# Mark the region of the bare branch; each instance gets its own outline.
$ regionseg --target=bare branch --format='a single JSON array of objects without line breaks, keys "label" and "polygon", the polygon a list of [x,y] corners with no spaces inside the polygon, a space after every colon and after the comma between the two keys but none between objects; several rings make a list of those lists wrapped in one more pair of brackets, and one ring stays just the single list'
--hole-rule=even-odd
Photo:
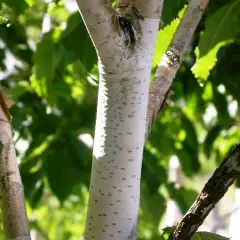
[{"label": "bare branch", "polygon": [[229,187],[233,184],[240,171],[240,144],[238,144],[232,152],[224,160],[221,164],[219,168],[215,171],[213,175],[208,181],[204,187],[202,191],[188,211],[183,218],[177,225],[169,239],[170,240],[190,240],[193,235],[197,230],[204,220],[215,206],[218,201],[222,198],[227,191]]},{"label": "bare branch", "polygon": [[181,21],[179,26],[168,49],[164,55],[160,63],[156,72],[154,81],[151,84],[149,94],[148,108],[146,125],[146,134],[145,136],[147,140],[151,127],[152,123],[161,109],[164,101],[169,90],[171,86],[176,73],[180,66],[185,52],[187,48],[191,41],[193,35],[202,17],[203,13],[209,2],[209,0],[192,0],[189,4],[185,14]]}]

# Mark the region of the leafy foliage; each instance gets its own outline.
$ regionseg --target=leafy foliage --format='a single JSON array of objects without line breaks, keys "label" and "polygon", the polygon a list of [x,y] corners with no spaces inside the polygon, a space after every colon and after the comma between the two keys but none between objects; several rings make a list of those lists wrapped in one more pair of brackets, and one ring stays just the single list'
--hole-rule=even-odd
[{"label": "leafy foliage", "polygon": [[206,232],[198,232],[193,236],[193,240],[229,240],[230,238],[223,237],[217,234]]},{"label": "leafy foliage", "polygon": [[8,0],[3,0],[4,3],[8,5],[11,9],[13,9],[16,14],[18,15],[24,12],[28,7],[33,6],[33,4],[36,2],[33,0],[26,0],[22,1]]},{"label": "leafy foliage", "polygon": [[66,50],[73,53],[78,57],[85,67],[87,71],[90,71],[96,63],[97,62],[97,58],[95,50],[88,33],[85,27],[84,23],[81,19],[79,13],[74,13],[73,15],[69,17],[67,24],[67,28],[63,34],[62,43]]}]

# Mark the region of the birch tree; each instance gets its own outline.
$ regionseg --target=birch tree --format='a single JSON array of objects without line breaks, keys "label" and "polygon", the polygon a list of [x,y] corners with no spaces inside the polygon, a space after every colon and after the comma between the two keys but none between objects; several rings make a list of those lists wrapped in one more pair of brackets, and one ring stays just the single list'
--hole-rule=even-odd
[{"label": "birch tree", "polygon": [[[14,99],[20,99],[14,116],[24,116],[24,125],[13,120],[13,127],[31,143],[21,161],[20,168],[27,198],[33,209],[43,196],[47,178],[50,188],[58,198],[63,203],[72,192],[77,192],[73,189],[80,182],[88,185],[86,174],[89,170],[88,158],[89,150],[81,140],[81,135],[87,128],[91,135],[92,117],[84,121],[84,114],[96,111],[89,102],[95,100],[92,89],[88,87],[87,92],[83,94],[85,87],[78,88],[80,74],[98,85],[98,99],[89,200],[85,234],[85,239],[136,239],[137,231],[140,195],[145,197],[150,208],[152,196],[145,193],[140,194],[140,183],[144,145],[151,131],[152,125],[157,128],[158,122],[155,117],[167,106],[172,94],[170,88],[182,63],[186,67],[193,59],[184,60],[184,53],[197,43],[194,34],[203,14],[207,12],[208,0],[199,1],[193,0],[181,12],[178,17],[165,27],[162,17],[163,1],[118,1],[113,5],[109,2],[101,0],[77,0],[78,6],[88,32],[85,31],[84,26],[78,19],[77,13],[70,16],[65,31],[56,24],[67,19],[49,4],[43,18],[43,25],[38,38],[36,46],[21,37],[12,39],[16,44],[9,43],[7,36],[23,30],[18,26],[36,23],[28,18],[39,11],[32,11],[26,19],[19,17],[16,26],[8,23],[3,17],[0,20],[6,23],[6,28],[1,27],[0,36],[9,51],[16,55],[24,64],[18,64],[18,69],[5,75],[3,79],[12,90]],[[169,240],[196,239],[217,236],[209,233],[195,233],[212,208],[222,197],[237,177],[239,157],[239,145],[226,157],[226,150],[221,156],[213,143],[221,136],[221,130],[230,120],[235,121],[234,117],[228,117],[227,111],[222,108],[221,92],[219,83],[223,84],[232,95],[237,99],[236,86],[231,88],[231,81],[222,80],[217,73],[221,72],[219,66],[210,79],[217,84],[208,83],[203,87],[204,91],[194,88],[193,96],[199,100],[194,107],[188,98],[178,98],[179,102],[187,101],[188,109],[180,113],[183,103],[176,103],[174,113],[168,117],[168,125],[160,125],[157,146],[161,159],[164,151],[169,151],[169,157],[176,153],[183,167],[184,174],[190,175],[199,171],[200,163],[198,156],[203,153],[209,158],[210,152],[216,150],[216,160],[226,158],[207,183],[185,216],[171,232]],[[24,202],[22,181],[18,172],[10,128],[11,118],[8,111],[8,101],[1,100],[1,139],[2,147],[0,163],[2,184],[1,195],[3,199],[2,210],[5,236],[30,239]],[[237,0],[227,4],[219,4],[215,11],[210,11],[203,34],[198,29],[197,38],[201,35],[196,53],[197,60],[191,71],[203,85],[216,63],[217,55],[221,47],[237,40],[238,22],[234,16],[238,14],[240,4]],[[168,185],[165,170],[157,164],[152,164],[156,176],[154,186],[143,177],[144,182],[152,193],[156,193],[157,209],[151,208],[151,214],[159,215],[158,211],[164,212],[164,198],[159,196],[159,181],[165,182],[165,186],[172,198],[178,199],[183,194],[188,194],[188,201],[195,194],[185,189],[178,189]],[[216,104],[220,126],[215,123],[211,126],[204,122],[204,131],[209,131],[203,143],[194,127],[202,123],[202,119],[195,124],[195,118],[190,114],[203,115],[203,110],[208,102]],[[18,15],[34,2],[29,0],[17,5],[11,2],[6,2]],[[52,223],[50,221],[45,228],[34,225],[45,239]],[[88,34],[96,50],[98,59],[99,82],[94,66],[96,60]],[[147,144],[146,148],[150,149],[145,164],[151,165],[149,156],[157,149]],[[59,238],[66,222],[64,217],[61,227],[57,229],[55,238]],[[157,217],[154,232],[158,233],[159,217]],[[190,76],[186,74],[182,79],[184,85]],[[30,58],[20,52],[33,53]],[[166,39],[166,33],[168,40],[160,41],[162,36]],[[27,78],[27,81],[15,81],[19,79]],[[80,60],[75,65],[76,55]],[[146,165],[142,174],[146,176]],[[21,200],[17,203],[13,195]],[[33,62],[26,63],[32,56]],[[178,128],[179,134],[172,133]],[[177,28],[172,38],[173,28]],[[73,39],[79,43],[73,45]],[[166,45],[159,49],[159,44]],[[172,118],[176,120],[172,126]],[[170,4],[165,0],[165,6]],[[234,100],[228,100],[230,105]],[[186,158],[186,151],[190,157]],[[235,127],[235,122],[230,124]],[[79,136],[80,142],[76,141]]]},{"label": "birch tree", "polygon": [[[125,1],[118,2],[115,8],[111,9],[112,7],[102,1],[78,1],[80,11],[98,53],[100,78],[98,100],[96,127],[94,142],[89,204],[87,218],[85,239],[136,239],[136,232],[140,191],[140,180],[147,107],[152,58],[161,15],[162,1],[153,0],[147,3],[143,1],[136,1],[132,3]],[[136,19],[132,19],[134,8],[145,18],[141,20],[137,15]],[[134,29],[135,22],[140,25],[138,29]],[[119,27],[113,25],[115,20],[121,29],[115,29]],[[131,19],[128,20],[128,13]]]}]

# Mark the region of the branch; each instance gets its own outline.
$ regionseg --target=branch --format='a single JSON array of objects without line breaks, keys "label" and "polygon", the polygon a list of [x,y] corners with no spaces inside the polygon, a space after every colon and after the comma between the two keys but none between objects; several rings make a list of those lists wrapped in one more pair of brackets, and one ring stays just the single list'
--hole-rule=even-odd
[{"label": "branch", "polygon": [[25,207],[24,196],[24,192],[18,168],[17,161],[15,153],[14,144],[12,138],[12,133],[10,121],[11,117],[8,110],[13,103],[4,92],[0,91],[0,194],[1,206],[3,222],[3,229],[6,239],[10,239],[15,240],[19,239],[24,240],[31,240],[29,229],[27,216]]},{"label": "branch", "polygon": [[147,116],[146,127],[146,131],[145,138],[147,139],[151,129],[152,123],[163,106],[163,104],[166,99],[176,73],[180,67],[184,54],[201,19],[205,9],[210,1],[208,0],[192,0],[189,4],[185,14],[180,23],[171,43],[163,57],[156,71],[155,78],[150,87],[149,96]]},{"label": "branch", "polygon": [[240,144],[238,144],[232,152],[224,160],[221,164],[219,168],[215,171],[213,175],[208,181],[204,187],[202,191],[188,211],[183,218],[177,225],[169,239],[170,240],[190,240],[193,235],[197,230],[204,220],[215,206],[218,201],[222,198],[229,188],[233,183],[239,174],[240,170]]}]

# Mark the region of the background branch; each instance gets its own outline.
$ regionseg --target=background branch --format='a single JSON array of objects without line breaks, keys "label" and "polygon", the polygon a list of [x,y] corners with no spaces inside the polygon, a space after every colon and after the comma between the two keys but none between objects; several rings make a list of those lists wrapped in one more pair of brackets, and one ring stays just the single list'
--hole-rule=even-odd
[{"label": "background branch", "polygon": [[238,175],[240,170],[240,144],[238,144],[232,152],[224,160],[221,164],[219,168],[215,171],[213,175],[208,181],[204,187],[202,191],[188,211],[183,218],[177,225],[169,239],[170,240],[190,240],[193,235],[197,230],[204,220],[215,206],[218,201],[222,198],[229,188],[233,183]]},{"label": "background branch", "polygon": [[31,240],[27,216],[25,206],[24,195],[24,191],[19,172],[12,135],[11,125],[10,120],[11,117],[8,110],[13,103],[4,92],[0,92],[0,156],[0,193],[1,205],[3,224],[3,228],[6,239],[19,240],[17,239],[26,240]]}]

